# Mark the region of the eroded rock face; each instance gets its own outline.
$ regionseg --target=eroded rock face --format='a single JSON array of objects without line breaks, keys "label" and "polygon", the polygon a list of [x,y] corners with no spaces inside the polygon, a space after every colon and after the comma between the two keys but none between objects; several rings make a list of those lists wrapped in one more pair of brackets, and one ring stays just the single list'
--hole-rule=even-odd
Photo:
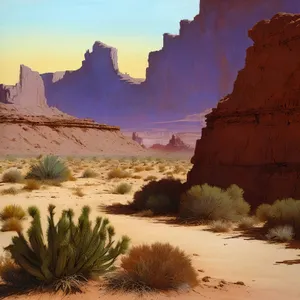
[{"label": "eroded rock face", "polygon": [[202,131],[202,137],[197,142],[195,154],[192,160],[194,167],[188,175],[188,185],[207,183],[225,188],[234,183],[245,189],[245,197],[254,207],[262,203],[271,203],[279,198],[293,197],[300,198],[300,58],[300,15],[286,14],[277,14],[272,19],[259,22],[249,32],[249,37],[254,41],[254,45],[248,48],[245,66],[239,73],[235,82],[233,92],[221,100],[216,108],[207,117],[207,126]]},{"label": "eroded rock face", "polygon": [[42,108],[47,106],[45,94],[45,90],[43,81],[39,73],[31,70],[31,69],[21,64],[20,69],[20,78],[19,82],[14,86],[10,86],[0,85],[0,102],[5,103],[9,103],[23,106],[24,107],[38,107]]},{"label": "eroded rock face", "polygon": [[119,72],[117,62],[117,53],[115,49],[98,42],[94,44],[92,52],[87,52],[81,68],[75,71],[67,72],[58,80],[54,81],[54,75],[48,74],[43,75],[46,87],[46,95],[49,105],[57,107],[61,110],[78,117],[89,117],[112,124],[117,124],[124,128],[130,128],[138,126],[149,127],[147,123],[180,119],[187,115],[193,114],[214,106],[220,98],[232,91],[232,87],[238,71],[243,67],[246,49],[251,43],[247,36],[248,29],[261,19],[268,18],[281,11],[296,12],[300,11],[300,0],[202,0],[199,14],[192,21],[184,20],[180,22],[180,31],[178,35],[164,34],[162,50],[149,53],[149,66],[146,72],[146,80],[142,83]]},{"label": "eroded rock face", "polygon": [[160,144],[155,144],[150,147],[151,149],[165,151],[169,152],[184,151],[192,151],[193,149],[188,145],[183,142],[180,137],[173,134],[170,140],[169,140],[168,144],[164,145]]}]

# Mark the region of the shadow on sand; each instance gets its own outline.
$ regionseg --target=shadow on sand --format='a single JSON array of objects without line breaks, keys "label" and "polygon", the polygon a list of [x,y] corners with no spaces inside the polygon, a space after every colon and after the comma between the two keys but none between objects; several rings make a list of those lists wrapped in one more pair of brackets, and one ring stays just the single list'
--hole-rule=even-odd
[{"label": "shadow on sand", "polygon": [[[163,223],[168,225],[177,226],[199,226],[208,225],[203,222],[199,222],[199,220],[184,220],[180,219],[176,216],[172,215],[166,216],[143,216],[132,209],[130,205],[126,204],[116,203],[109,206],[102,205],[98,206],[99,211],[104,212],[107,214],[121,215],[125,215],[129,216],[142,218],[147,219],[151,219],[152,222],[157,223]],[[258,240],[263,241],[269,244],[276,244],[285,245],[285,249],[300,249],[300,240],[295,240],[291,241],[284,244],[274,241],[266,239],[267,229],[263,227],[255,227],[253,228],[244,230],[238,229],[234,229],[231,236],[224,237],[224,239],[229,239],[242,238],[246,240]],[[274,263],[277,264],[284,264],[289,265],[300,264],[300,259],[293,260],[286,260]],[[215,233],[214,231],[208,228],[202,228],[203,231],[207,231]]]}]

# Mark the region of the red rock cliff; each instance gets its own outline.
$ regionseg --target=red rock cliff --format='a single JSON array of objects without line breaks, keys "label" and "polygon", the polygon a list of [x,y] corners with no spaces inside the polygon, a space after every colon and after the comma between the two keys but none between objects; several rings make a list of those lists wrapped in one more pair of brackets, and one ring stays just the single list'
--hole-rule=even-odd
[{"label": "red rock cliff", "polygon": [[245,190],[245,197],[254,206],[264,202],[270,203],[279,198],[291,197],[300,198],[300,55],[300,15],[286,14],[277,14],[272,19],[259,22],[249,32],[249,37],[254,41],[254,45],[247,49],[247,53],[245,67],[239,72],[235,82],[233,92],[220,101],[216,108],[207,117],[207,126],[202,131],[202,137],[197,142],[195,154],[192,160],[194,166],[188,176],[188,185],[207,183],[218,186],[225,187],[233,183],[237,184]]}]

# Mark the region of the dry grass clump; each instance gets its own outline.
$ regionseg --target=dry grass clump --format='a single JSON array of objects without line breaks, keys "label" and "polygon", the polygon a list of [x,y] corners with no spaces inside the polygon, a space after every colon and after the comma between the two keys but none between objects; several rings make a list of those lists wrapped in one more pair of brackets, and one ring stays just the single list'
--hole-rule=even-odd
[{"label": "dry grass clump", "polygon": [[223,220],[214,220],[216,221],[212,221],[209,225],[210,229],[214,232],[228,232],[232,230],[233,226],[232,222]]},{"label": "dry grass clump", "polygon": [[2,195],[17,195],[19,192],[19,190],[14,187],[10,187],[10,188],[3,189],[1,192]]},{"label": "dry grass clump", "polygon": [[112,169],[108,174],[108,179],[120,178],[119,179],[127,178],[131,177],[131,174],[128,172],[124,170],[119,168],[114,168],[116,169]]},{"label": "dry grass clump", "polygon": [[194,186],[182,195],[180,205],[180,217],[185,219],[206,220],[217,220],[238,221],[247,216],[250,210],[250,205],[244,200],[243,195],[244,191],[236,185],[232,185],[226,190],[206,184],[202,185]]},{"label": "dry grass clump", "polygon": [[19,233],[23,231],[23,227],[22,223],[20,219],[16,217],[13,217],[9,218],[4,221],[3,222],[1,229],[2,232],[12,231],[17,232]]},{"label": "dry grass clump", "polygon": [[77,187],[75,188],[74,189],[73,194],[79,197],[83,197],[85,195],[82,189],[83,188]]},{"label": "dry grass clump", "polygon": [[15,218],[19,220],[24,220],[26,217],[26,213],[22,207],[18,205],[8,205],[4,207],[0,213],[0,221],[5,221],[11,218]]},{"label": "dry grass clump", "polygon": [[132,178],[135,179],[141,179],[143,177],[139,175],[133,175]]},{"label": "dry grass clump", "polygon": [[151,171],[155,169],[151,166],[146,166],[145,169],[145,171]]},{"label": "dry grass clump", "polygon": [[32,179],[28,179],[30,180],[26,180],[26,182],[23,188],[23,189],[28,191],[39,190],[41,186],[41,183],[39,181]]},{"label": "dry grass clump", "polygon": [[287,242],[293,240],[295,234],[294,231],[293,227],[288,225],[284,225],[286,226],[278,226],[273,228],[269,230],[268,234],[266,235],[267,239],[272,240],[274,240],[280,242]]},{"label": "dry grass clump", "polygon": [[243,217],[238,223],[238,228],[242,230],[245,230],[253,228],[257,223],[257,219],[255,217],[247,216],[245,217]]},{"label": "dry grass clump", "polygon": [[107,277],[107,285],[109,289],[141,293],[154,291],[169,290],[178,290],[183,286],[187,286],[191,288],[198,284],[197,272],[192,266],[190,258],[181,250],[177,246],[176,248],[167,243],[157,243],[150,245],[144,245],[133,247],[127,256],[123,257],[121,261],[121,265],[122,271],[116,273],[112,276]]},{"label": "dry grass clump", "polygon": [[261,204],[261,205],[257,207],[256,211],[256,215],[257,219],[261,222],[266,222],[268,220],[268,216],[271,209],[271,205],[269,204]]},{"label": "dry grass clump", "polygon": [[165,172],[166,168],[166,166],[164,165],[160,165],[158,168],[160,173],[161,173]]},{"label": "dry grass clump", "polygon": [[177,174],[181,173],[186,172],[186,169],[183,167],[179,165],[176,165],[173,170],[174,173]]},{"label": "dry grass clump", "polygon": [[158,179],[157,177],[158,176],[151,175],[147,176],[144,180],[145,181],[154,181]]},{"label": "dry grass clump", "polygon": [[145,171],[145,167],[141,166],[135,166],[134,168],[134,172],[138,173],[139,172]]},{"label": "dry grass clump", "polygon": [[261,220],[266,220],[265,227],[269,229],[274,228],[280,226],[291,226],[295,234],[295,239],[300,239],[300,200],[296,200],[292,198],[286,198],[288,199],[277,200],[271,205],[258,206],[256,214]]},{"label": "dry grass clump", "polygon": [[17,169],[10,169],[2,175],[2,181],[6,183],[21,183],[23,180],[23,176],[21,172]]},{"label": "dry grass clump", "polygon": [[113,192],[116,194],[121,194],[123,195],[129,193],[131,191],[132,187],[130,184],[126,183],[120,183],[114,190]]},{"label": "dry grass clump", "polygon": [[93,170],[89,168],[85,170],[82,175],[82,178],[96,178],[98,175],[98,173]]}]

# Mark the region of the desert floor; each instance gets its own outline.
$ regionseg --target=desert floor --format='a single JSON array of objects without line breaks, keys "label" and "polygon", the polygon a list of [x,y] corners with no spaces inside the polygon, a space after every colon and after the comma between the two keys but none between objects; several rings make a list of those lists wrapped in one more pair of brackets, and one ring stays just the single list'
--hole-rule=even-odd
[{"label": "desert floor", "polygon": [[[248,299],[265,300],[290,299],[288,300],[300,299],[299,273],[300,269],[299,249],[289,249],[283,244],[270,244],[266,242],[242,237],[240,233],[235,231],[227,234],[218,234],[207,231],[205,226],[196,226],[190,227],[167,224],[164,219],[150,218],[116,214],[109,214],[108,216],[118,235],[128,235],[134,245],[142,243],[163,242],[168,242],[185,250],[187,254],[191,255],[195,268],[199,271],[199,277],[209,276],[213,278],[196,289],[187,293],[171,294],[158,294],[146,296],[143,299],[214,299],[223,300]],[[62,186],[44,186],[40,189],[29,192],[22,189],[25,184],[18,184],[0,183],[0,192],[12,187],[18,189],[16,194],[0,194],[0,209],[9,204],[18,204],[26,208],[30,205],[36,205],[40,208],[42,216],[46,216],[48,203],[57,205],[56,211],[59,216],[61,209],[73,208],[77,215],[83,205],[89,205],[92,209],[92,218],[106,213],[104,207],[117,202],[123,203],[132,200],[133,194],[143,185],[147,183],[146,179],[149,175],[161,178],[172,173],[174,177],[185,181],[187,171],[192,167],[187,159],[151,159],[141,158],[137,160],[88,158],[83,159],[67,158],[67,162],[74,174],[77,180],[63,183]],[[105,299],[109,300],[118,299],[136,299],[137,295],[123,294],[112,295],[100,289],[97,283],[91,283],[86,288],[86,293],[69,296],[64,299]],[[0,174],[12,167],[16,167],[25,173],[29,166],[35,159],[12,159],[0,160]],[[117,166],[128,170],[133,176],[123,179],[107,179],[107,173],[112,169]],[[132,185],[131,193],[124,195],[113,194],[113,190],[120,182],[126,182]],[[40,295],[21,296],[17,299],[61,299],[61,295]],[[3,248],[9,244],[12,233],[0,233],[0,256]],[[96,178],[81,178],[82,173],[87,167],[99,173]],[[80,188],[83,196],[75,195],[75,188]],[[218,284],[224,279],[227,283],[222,287]],[[233,284],[238,281],[244,282],[245,286]],[[46,218],[43,218],[43,226],[46,226]],[[8,297],[13,300],[18,297]]]}]

